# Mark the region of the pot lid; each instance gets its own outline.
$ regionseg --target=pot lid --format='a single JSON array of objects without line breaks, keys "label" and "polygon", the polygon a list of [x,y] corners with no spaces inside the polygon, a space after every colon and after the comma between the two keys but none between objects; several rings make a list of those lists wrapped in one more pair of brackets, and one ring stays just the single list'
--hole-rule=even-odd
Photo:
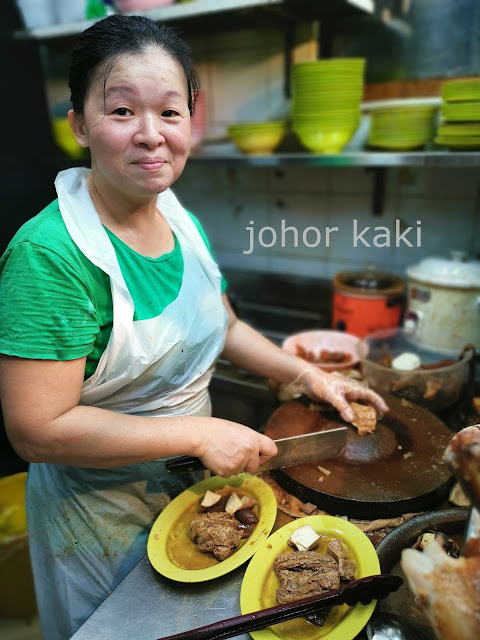
[{"label": "pot lid", "polygon": [[337,274],[338,284],[351,288],[372,291],[385,291],[397,286],[402,282],[398,276],[384,272],[378,271],[373,267],[368,267],[364,270],[356,272],[345,272]]},{"label": "pot lid", "polygon": [[465,253],[451,251],[451,259],[436,257],[430,257],[422,260],[417,264],[407,269],[407,275],[422,282],[456,288],[476,288],[480,287],[480,261],[476,260],[465,261]]}]

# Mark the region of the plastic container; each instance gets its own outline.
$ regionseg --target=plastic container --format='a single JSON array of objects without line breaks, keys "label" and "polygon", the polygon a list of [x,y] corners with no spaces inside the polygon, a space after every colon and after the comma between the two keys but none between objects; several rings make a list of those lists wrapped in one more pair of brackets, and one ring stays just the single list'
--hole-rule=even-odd
[{"label": "plastic container", "polygon": [[52,118],[51,125],[54,139],[58,147],[70,157],[74,159],[81,159],[87,155],[87,150],[79,145],[71,128],[67,117],[61,117],[57,116]]},{"label": "plastic container", "polygon": [[175,0],[116,0],[115,5],[117,9],[120,13],[127,13],[142,10],[160,7],[173,4]]},{"label": "plastic container", "polygon": [[[374,332],[358,343],[358,353],[361,359],[361,366],[363,377],[371,388],[378,392],[388,392],[432,411],[438,411],[452,405],[458,400],[462,386],[466,378],[470,362],[475,352],[473,347],[468,348],[459,359],[450,355],[436,351],[427,350],[420,345],[415,336],[402,328],[394,328]],[[386,363],[393,358],[404,353],[414,353],[420,358],[422,365],[430,365],[445,362],[445,366],[407,371],[395,370]],[[459,345],[458,354],[462,353],[463,347]]]},{"label": "plastic container", "polygon": [[49,26],[56,22],[56,13],[54,0],[16,0],[19,9],[25,26],[28,29],[32,29]]},{"label": "plastic container", "polygon": [[67,23],[86,20],[86,9],[88,0],[57,0],[56,13],[57,11],[57,19],[59,23]]},{"label": "plastic container", "polygon": [[26,526],[25,499],[25,485],[27,473],[23,472],[0,479],[0,616],[12,618],[27,618],[35,615],[37,611],[29,553]]}]

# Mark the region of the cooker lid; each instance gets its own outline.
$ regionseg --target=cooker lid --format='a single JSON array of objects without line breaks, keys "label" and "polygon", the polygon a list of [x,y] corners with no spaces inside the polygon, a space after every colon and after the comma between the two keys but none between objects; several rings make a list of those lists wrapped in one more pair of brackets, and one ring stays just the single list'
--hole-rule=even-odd
[{"label": "cooker lid", "polygon": [[354,289],[358,289],[372,291],[379,291],[383,292],[398,286],[402,281],[398,276],[378,271],[374,268],[370,267],[362,271],[354,272],[343,272],[337,275],[337,284]]},{"label": "cooker lid", "polygon": [[432,257],[424,259],[417,264],[407,269],[408,276],[425,283],[439,285],[454,288],[476,288],[480,287],[480,261],[472,260],[468,261],[464,261],[465,254],[462,252],[451,252],[451,259],[447,259],[439,257]]}]

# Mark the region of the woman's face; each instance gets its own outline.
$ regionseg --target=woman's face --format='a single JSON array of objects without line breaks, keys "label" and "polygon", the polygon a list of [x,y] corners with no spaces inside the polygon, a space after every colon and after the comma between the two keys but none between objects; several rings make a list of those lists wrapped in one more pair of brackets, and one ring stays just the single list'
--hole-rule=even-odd
[{"label": "woman's face", "polygon": [[90,147],[92,162],[92,177],[97,188],[115,189],[119,194],[132,198],[146,199],[167,189],[181,174],[188,156],[190,145],[190,119],[186,79],[181,65],[160,49],[152,46],[146,52],[136,55],[124,55],[115,62],[104,87],[103,75],[94,79],[86,98],[83,116],[76,116],[70,112],[70,121],[81,145]]}]

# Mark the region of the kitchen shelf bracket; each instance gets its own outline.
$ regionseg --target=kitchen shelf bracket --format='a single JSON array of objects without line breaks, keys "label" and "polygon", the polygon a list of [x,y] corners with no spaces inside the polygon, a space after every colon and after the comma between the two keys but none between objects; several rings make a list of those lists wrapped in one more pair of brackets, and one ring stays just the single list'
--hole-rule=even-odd
[{"label": "kitchen shelf bracket", "polygon": [[379,166],[377,167],[367,167],[366,171],[373,172],[372,206],[372,214],[377,217],[382,216],[384,212],[385,199],[386,189],[387,167],[383,166]]}]

